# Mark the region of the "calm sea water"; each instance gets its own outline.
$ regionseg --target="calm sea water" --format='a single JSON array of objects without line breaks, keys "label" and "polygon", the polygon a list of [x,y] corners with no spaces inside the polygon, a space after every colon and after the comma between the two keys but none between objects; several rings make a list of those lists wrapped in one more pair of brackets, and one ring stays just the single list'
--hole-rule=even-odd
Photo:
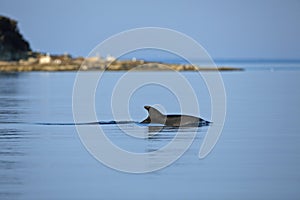
[{"label": "calm sea water", "polygon": [[[0,74],[0,199],[300,199],[300,129],[299,125],[300,107],[300,71],[293,69],[285,70],[281,68],[270,70],[250,70],[242,72],[222,72],[227,96],[227,112],[225,126],[219,141],[209,156],[202,160],[198,159],[199,149],[208,127],[199,128],[196,138],[187,152],[173,164],[161,170],[145,174],[130,174],[117,171],[106,167],[91,156],[82,144],[73,124],[66,125],[62,123],[73,123],[72,108],[72,92],[76,72],[59,72],[51,73],[41,72]],[[143,108],[145,104],[162,104],[167,111],[178,112],[178,103],[169,100],[175,97],[162,88],[149,86],[135,93],[129,103],[132,118],[136,121],[144,119],[147,114]],[[128,137],[114,125],[104,125],[111,140],[122,148],[132,151],[143,152],[158,148],[169,142],[175,134],[171,131],[161,133],[155,138],[135,141]],[[206,87],[196,73],[184,72],[183,74],[191,83],[201,101],[200,109],[202,118],[210,119],[210,99]],[[113,86],[107,83],[106,89],[97,92],[96,103],[97,115],[100,120],[111,120],[112,116],[107,98]],[[106,74],[108,80],[117,80],[124,72],[111,72]],[[146,72],[150,73],[167,73],[165,72]]]}]

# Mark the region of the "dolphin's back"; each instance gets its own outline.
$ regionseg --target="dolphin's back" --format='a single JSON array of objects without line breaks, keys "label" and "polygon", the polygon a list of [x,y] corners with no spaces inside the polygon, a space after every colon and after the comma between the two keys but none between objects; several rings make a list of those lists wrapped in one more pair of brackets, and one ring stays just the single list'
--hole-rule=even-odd
[{"label": "dolphin's back", "polygon": [[197,117],[185,115],[167,115],[165,125],[170,126],[185,126],[189,125],[198,124],[201,119]]}]

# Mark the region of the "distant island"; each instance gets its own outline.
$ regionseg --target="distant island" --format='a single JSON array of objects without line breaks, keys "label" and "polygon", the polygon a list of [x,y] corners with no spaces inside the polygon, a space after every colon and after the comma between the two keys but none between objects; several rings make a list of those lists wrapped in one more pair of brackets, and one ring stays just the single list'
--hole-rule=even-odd
[{"label": "distant island", "polygon": [[223,67],[214,68],[201,66],[197,66],[189,64],[175,64],[147,61],[134,59],[130,60],[118,60],[112,56],[102,57],[91,57],[87,58],[81,57],[75,57],[75,58],[68,54],[56,55],[52,55],[45,53],[32,51],[29,42],[24,39],[17,26],[17,21],[4,16],[0,16],[0,72],[10,72],[33,71],[73,71],[82,70],[86,71],[97,70],[109,70],[113,71],[130,70],[138,70],[136,71],[145,70],[165,70],[188,71],[197,71],[204,70],[208,71],[225,70],[242,70],[241,68]]}]

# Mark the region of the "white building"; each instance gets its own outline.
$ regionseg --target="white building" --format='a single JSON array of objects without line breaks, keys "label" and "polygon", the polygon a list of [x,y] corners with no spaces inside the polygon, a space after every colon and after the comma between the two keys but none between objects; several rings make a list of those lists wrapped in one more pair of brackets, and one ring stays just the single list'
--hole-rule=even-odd
[{"label": "white building", "polygon": [[51,62],[51,58],[49,54],[45,55],[47,56],[41,56],[39,59],[39,64],[47,64]]},{"label": "white building", "polygon": [[106,59],[108,62],[112,62],[116,60],[116,58],[110,55],[107,55]]}]

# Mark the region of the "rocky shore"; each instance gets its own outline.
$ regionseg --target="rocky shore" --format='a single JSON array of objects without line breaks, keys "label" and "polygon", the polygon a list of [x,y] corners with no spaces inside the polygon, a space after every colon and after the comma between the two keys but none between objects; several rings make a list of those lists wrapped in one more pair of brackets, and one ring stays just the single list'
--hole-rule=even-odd
[{"label": "rocky shore", "polygon": [[129,70],[134,70],[138,71],[145,70],[154,70],[158,71],[163,70],[190,71],[197,71],[204,70],[208,71],[225,70],[243,70],[241,69],[226,67],[220,67],[216,68],[183,64],[176,64],[152,62],[134,59],[130,60],[118,60],[113,57],[109,56],[105,58],[101,57],[96,57],[86,58],[80,57],[74,58],[68,54],[58,55],[52,55],[44,53],[32,51],[28,42],[22,36],[17,26],[17,21],[0,15],[0,72],[13,72],[36,71],[74,71],[81,70],[85,71],[98,70],[108,70],[112,71]]}]

